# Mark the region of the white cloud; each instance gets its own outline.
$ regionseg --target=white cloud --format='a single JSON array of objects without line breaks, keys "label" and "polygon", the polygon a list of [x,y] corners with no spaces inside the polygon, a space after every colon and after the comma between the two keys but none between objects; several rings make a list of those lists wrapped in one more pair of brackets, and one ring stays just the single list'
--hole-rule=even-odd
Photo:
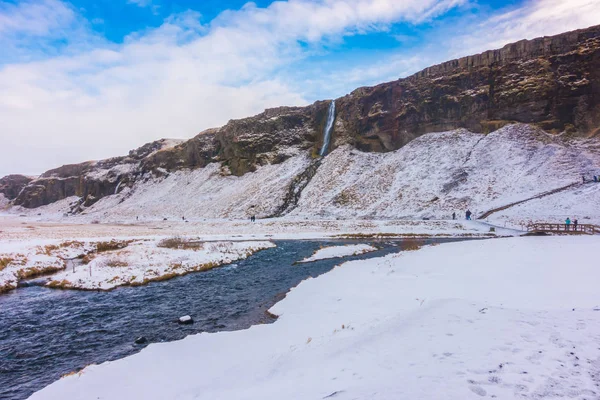
[{"label": "white cloud", "polygon": [[468,55],[502,47],[506,44],[523,39],[532,39],[538,37],[555,35],[560,33],[591,26],[600,23],[600,1],[596,0],[529,0],[521,7],[492,17],[471,28],[466,32],[452,41],[453,47],[452,55],[456,57]]},{"label": "white cloud", "polygon": [[285,104],[306,104],[306,100],[277,73],[278,69],[304,58],[306,49],[299,42],[309,42],[316,47],[323,38],[381,29],[396,20],[418,21],[435,13],[440,13],[456,4],[456,0],[415,0],[403,2],[380,0],[326,0],[320,1],[292,0],[288,2],[276,2],[264,9],[249,3],[240,10],[223,13],[208,26],[199,25],[197,14],[185,13],[168,18],[161,27],[129,36],[121,46],[101,46],[97,49],[25,64],[8,65],[0,70],[0,117],[5,128],[0,133],[2,142],[10,145],[11,151],[0,160],[0,172],[41,171],[59,164],[122,154],[131,148],[161,137],[189,137],[202,129],[223,124],[230,118],[252,115],[265,108]]},{"label": "white cloud", "polygon": [[[13,16],[28,15],[31,26],[40,23],[28,37],[50,35],[57,30],[74,32],[87,39],[86,44],[69,45],[62,54],[39,61],[6,65],[0,68],[0,143],[7,149],[0,159],[0,173],[39,172],[61,164],[117,155],[148,141],[164,137],[190,137],[205,128],[221,125],[229,119],[252,115],[272,106],[307,104],[317,88],[333,97],[360,86],[404,76],[426,66],[432,60],[441,61],[458,48],[422,54],[398,54],[392,57],[363,61],[360,66],[350,63],[346,69],[321,74],[293,67],[316,51],[323,51],[323,44],[338,41],[344,36],[386,30],[390,24],[400,21],[415,24],[444,13],[464,0],[294,0],[273,3],[265,9],[249,3],[240,10],[224,12],[207,25],[202,25],[198,13],[190,12],[169,16],[159,28],[131,34],[121,46],[100,41],[88,32],[81,33],[85,26],[68,6],[55,0],[41,0],[65,11],[51,18],[29,10],[40,2],[0,8],[0,21],[11,20],[10,24],[0,22],[0,32],[15,32]],[[514,19],[497,17],[490,30],[485,30],[486,23],[473,27],[479,38],[475,40],[465,37],[465,51],[510,37],[505,32],[523,35],[519,28],[535,30],[539,19],[557,21],[551,9],[541,16],[541,3],[565,12],[557,0],[541,0],[518,11]],[[578,20],[570,25],[586,24],[587,20],[570,12]],[[441,45],[454,43],[447,37],[441,40]],[[574,0],[585,6],[584,0]]]},{"label": "white cloud", "polygon": [[0,2],[0,37],[12,36],[20,34],[25,34],[36,37],[42,36],[55,35],[56,31],[68,26],[76,20],[76,16],[72,8],[66,4],[58,0],[43,0],[39,1],[26,1],[15,4],[4,2]]}]

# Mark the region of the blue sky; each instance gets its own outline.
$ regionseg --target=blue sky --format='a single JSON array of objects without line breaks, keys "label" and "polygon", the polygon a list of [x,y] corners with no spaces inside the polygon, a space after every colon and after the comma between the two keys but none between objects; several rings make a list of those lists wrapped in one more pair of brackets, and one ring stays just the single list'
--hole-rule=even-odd
[{"label": "blue sky", "polygon": [[228,119],[249,116],[278,105],[306,105],[316,100],[340,97],[358,87],[405,77],[431,64],[501,46],[510,42],[590,26],[600,21],[600,0],[352,0],[303,0],[273,1],[205,0],[0,0],[0,119],[3,123],[0,140],[10,151],[0,158],[0,176],[9,173],[37,174],[57,165],[124,154],[130,149],[163,137],[189,138],[206,128],[223,125]]}]

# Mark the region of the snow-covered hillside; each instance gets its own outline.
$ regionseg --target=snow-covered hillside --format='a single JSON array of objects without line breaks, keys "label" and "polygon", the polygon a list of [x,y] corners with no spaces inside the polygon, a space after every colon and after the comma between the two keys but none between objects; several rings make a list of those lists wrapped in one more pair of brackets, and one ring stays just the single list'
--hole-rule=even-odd
[{"label": "snow-covered hillside", "polygon": [[478,399],[483,397],[510,400],[517,398],[548,399],[598,399],[600,368],[600,325],[597,283],[600,279],[600,270],[590,254],[600,245],[598,237],[569,237],[535,238],[529,237],[444,244],[370,260],[349,262],[320,277],[303,282],[270,310],[281,317],[273,324],[254,326],[248,330],[194,335],[177,342],[153,344],[137,354],[120,360],[92,366],[58,381],[32,396],[34,400],[69,399],[340,399]]},{"label": "snow-covered hillside", "polygon": [[[571,189],[505,211],[506,221],[518,225],[534,216],[537,220],[575,218],[596,223],[600,222],[600,210],[592,205],[598,198],[598,187],[593,184],[579,185],[582,175],[600,174],[600,141],[596,139],[576,139],[553,135],[524,124],[508,125],[486,136],[461,130],[423,135],[397,151],[386,153],[361,152],[348,145],[341,146],[320,161],[311,160],[309,154],[296,149],[293,156],[281,164],[265,165],[240,177],[229,175],[227,168],[215,163],[196,170],[181,170],[164,177],[150,177],[117,194],[103,198],[76,218],[82,220],[118,221],[153,218],[246,218],[253,214],[262,217],[274,215],[292,190],[302,190],[297,206],[288,208],[290,217],[298,218],[423,219],[449,219],[454,211],[460,219],[469,208],[477,218],[487,211],[571,185]],[[60,203],[30,211],[21,209],[16,212],[62,215],[73,201],[65,199]],[[314,163],[319,163],[315,174],[305,188],[297,185],[298,177]]]},{"label": "snow-covered hillside", "polygon": [[581,173],[600,169],[600,147],[598,142],[567,142],[525,125],[511,125],[485,136],[462,130],[424,135],[414,140],[396,152],[382,154],[364,153],[345,147],[339,148],[326,158],[318,173],[305,190],[295,214],[336,215],[342,217],[371,217],[448,219],[454,211],[462,218],[465,210],[469,209],[477,216],[488,210],[531,197],[581,180]]}]

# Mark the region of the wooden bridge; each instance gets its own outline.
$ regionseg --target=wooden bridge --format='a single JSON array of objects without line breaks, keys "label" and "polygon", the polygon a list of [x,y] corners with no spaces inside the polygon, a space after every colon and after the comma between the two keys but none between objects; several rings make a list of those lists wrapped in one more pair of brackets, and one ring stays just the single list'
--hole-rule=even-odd
[{"label": "wooden bridge", "polygon": [[535,223],[527,226],[527,231],[532,234],[549,233],[572,234],[600,234],[600,226],[593,225],[589,224],[572,224],[568,225],[564,224],[548,223]]}]

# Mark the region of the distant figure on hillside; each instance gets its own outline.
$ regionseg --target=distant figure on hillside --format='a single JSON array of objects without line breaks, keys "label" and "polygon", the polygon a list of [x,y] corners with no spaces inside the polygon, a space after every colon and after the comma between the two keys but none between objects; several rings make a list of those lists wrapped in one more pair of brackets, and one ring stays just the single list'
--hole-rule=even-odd
[{"label": "distant figure on hillside", "polygon": [[594,178],[594,182],[598,182],[599,178],[598,180],[598,176],[594,175],[593,180]]},{"label": "distant figure on hillside", "polygon": [[250,219],[252,221],[250,222],[255,222],[256,220],[256,218],[253,214]]},{"label": "distant figure on hillside", "polygon": [[470,210],[467,210],[466,213],[466,220],[471,220],[471,216],[472,214]]},{"label": "distant figure on hillside", "polygon": [[570,229],[570,227],[571,221],[569,217],[567,217],[567,219],[565,221],[565,227],[568,232]]},{"label": "distant figure on hillside", "polygon": [[585,177],[586,176],[582,175],[582,183],[585,183],[586,181]]},{"label": "distant figure on hillside", "polygon": [[456,214],[457,213],[453,212],[452,217],[453,220],[457,219],[456,218]]},{"label": "distant figure on hillside", "polygon": [[576,218],[573,222],[574,227],[574,231],[577,231],[578,221]]},{"label": "distant figure on hillside", "polygon": [[182,215],[182,220],[185,221],[185,217],[183,216]]}]

